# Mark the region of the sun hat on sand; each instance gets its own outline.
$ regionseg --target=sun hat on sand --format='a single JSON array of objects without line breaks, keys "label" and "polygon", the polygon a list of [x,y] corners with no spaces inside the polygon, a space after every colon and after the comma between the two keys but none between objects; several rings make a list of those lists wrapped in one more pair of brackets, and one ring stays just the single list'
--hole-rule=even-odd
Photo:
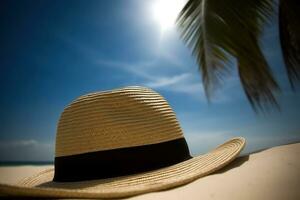
[{"label": "sun hat on sand", "polygon": [[245,138],[233,138],[206,154],[195,157],[191,157],[180,126],[173,111],[165,99],[159,94],[148,88],[134,86],[108,91],[93,93],[79,97],[65,108],[60,118],[57,130],[54,169],[49,169],[23,180],[16,185],[0,184],[0,194],[6,196],[66,198],[112,198],[125,197],[144,193],[168,189],[188,183],[213,172],[223,167],[239,155],[245,144]]}]

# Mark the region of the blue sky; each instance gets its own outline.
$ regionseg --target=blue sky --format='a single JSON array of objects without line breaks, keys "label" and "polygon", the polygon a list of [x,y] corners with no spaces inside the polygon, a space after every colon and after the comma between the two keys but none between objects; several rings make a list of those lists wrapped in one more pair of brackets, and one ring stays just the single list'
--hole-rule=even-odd
[{"label": "blue sky", "polygon": [[95,1],[72,1],[72,5],[67,1],[15,1],[10,1],[1,1],[0,12],[1,29],[0,34],[0,82],[1,95],[0,102],[0,160],[53,160],[56,128],[59,117],[65,106],[79,96],[87,93],[133,85],[147,86],[161,93],[169,102],[177,115],[193,155],[204,153],[233,136],[244,136],[248,141],[245,152],[300,140],[300,95],[290,90],[282,61],[276,22],[266,28],[262,41],[264,52],[283,91],[277,96],[281,106],[281,112],[274,111],[268,114],[257,115],[251,108],[242,90],[233,65],[232,75],[227,77],[222,87],[216,92],[212,102],[208,103],[204,95],[199,72],[196,63],[189,50],[180,39],[178,31],[174,28],[162,31],[151,10],[154,1],[125,0]]}]

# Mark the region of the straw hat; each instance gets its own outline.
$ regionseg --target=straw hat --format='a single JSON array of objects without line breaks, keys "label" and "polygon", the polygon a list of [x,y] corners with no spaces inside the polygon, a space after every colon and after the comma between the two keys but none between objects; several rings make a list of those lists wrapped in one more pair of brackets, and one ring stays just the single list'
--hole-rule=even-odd
[{"label": "straw hat", "polygon": [[55,161],[54,169],[43,171],[32,177],[27,178],[16,185],[0,184],[0,193],[1,195],[68,198],[113,198],[130,196],[148,192],[163,190],[182,185],[209,174],[221,168],[233,160],[241,151],[245,144],[245,138],[233,138],[206,154],[196,157],[191,157],[181,129],[174,112],[163,97],[151,89],[142,87],[127,87],[125,88],[85,95],[78,98],[65,108],[59,120],[56,138]]}]

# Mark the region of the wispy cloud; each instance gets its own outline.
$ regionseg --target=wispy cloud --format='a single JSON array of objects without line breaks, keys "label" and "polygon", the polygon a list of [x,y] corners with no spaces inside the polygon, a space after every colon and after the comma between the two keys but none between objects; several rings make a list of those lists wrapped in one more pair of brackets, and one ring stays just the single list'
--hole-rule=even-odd
[{"label": "wispy cloud", "polygon": [[[62,37],[63,40],[77,50],[94,64],[102,67],[113,68],[126,72],[134,76],[138,77],[138,79],[134,79],[136,84],[150,87],[155,89],[186,94],[193,98],[206,102],[205,96],[199,73],[192,72],[188,65],[180,59],[180,56],[176,55],[169,49],[158,48],[158,49],[155,57],[149,60],[131,62],[118,60],[112,60],[107,58],[103,58],[102,54],[92,48],[89,48],[86,44],[78,43],[78,41],[74,41],[67,37]],[[228,102],[231,98],[231,96],[226,90],[218,90],[212,101],[216,103]],[[229,78],[226,85],[231,85],[232,81]]]},{"label": "wispy cloud", "polygon": [[96,59],[95,62],[95,64],[99,65],[102,67],[112,67],[121,70],[126,71],[132,74],[148,80],[150,79],[150,80],[154,78],[154,76],[150,73],[151,68],[155,67],[156,62],[155,60],[146,62],[138,62],[132,63],[119,61],[115,61],[104,59]]},{"label": "wispy cloud", "polygon": [[[126,63],[128,62],[113,61],[101,59],[97,59],[97,64],[101,65],[101,67],[113,67],[118,69],[123,70],[135,76],[141,77],[136,84],[147,86],[151,88],[161,90],[182,93],[186,94],[198,100],[205,101],[206,103],[206,99],[203,87],[198,73],[180,72],[173,70],[172,73],[162,73],[160,70],[160,65],[157,60],[148,62]],[[222,89],[216,90],[212,99],[212,102],[217,103],[222,103],[227,102],[237,97],[234,93],[240,90],[232,90],[239,85],[238,82],[239,81],[237,77],[227,78],[226,83]]]},{"label": "wispy cloud", "polygon": [[[130,62],[114,60],[103,58],[102,54],[94,49],[84,44],[74,40],[70,37],[66,36],[60,36],[59,38],[74,48],[93,63],[102,67],[112,67],[121,70],[125,71],[133,75],[141,78],[141,80],[136,83],[157,89],[170,90],[174,92],[182,92],[198,98],[204,93],[198,91],[202,91],[202,85],[199,79],[195,78],[196,76],[193,74],[188,72],[186,64],[181,61],[183,60],[178,57],[174,55],[170,52],[159,47],[157,50],[156,56],[150,60]],[[164,66],[162,69],[162,64]]]},{"label": "wispy cloud", "polygon": [[166,90],[168,91],[186,93],[195,97],[200,98],[203,94],[202,84],[197,79],[194,74],[185,72],[186,73],[182,73],[178,72],[173,75],[159,74],[159,66],[158,62],[154,61],[150,62],[134,63],[129,63],[116,61],[112,61],[100,59],[98,59],[97,64],[108,67],[112,67],[120,69],[128,72],[135,76],[139,76],[141,79],[138,84],[144,85],[156,89]]},{"label": "wispy cloud", "polygon": [[24,140],[4,141],[0,141],[0,160],[5,161],[49,161],[53,160],[54,156],[54,143],[52,142],[41,142],[36,140],[30,139],[28,140]]},{"label": "wispy cloud", "polygon": [[153,88],[158,88],[165,87],[167,86],[176,84],[185,80],[191,75],[187,73],[183,73],[183,74],[176,75],[171,77],[162,77],[154,78],[157,80],[150,82],[144,84],[146,85]]},{"label": "wispy cloud", "polygon": [[0,141],[0,146],[3,148],[10,147],[14,148],[17,147],[21,147],[34,146],[38,144],[39,143],[35,140],[31,140],[33,139],[29,140],[25,140],[11,141]]}]

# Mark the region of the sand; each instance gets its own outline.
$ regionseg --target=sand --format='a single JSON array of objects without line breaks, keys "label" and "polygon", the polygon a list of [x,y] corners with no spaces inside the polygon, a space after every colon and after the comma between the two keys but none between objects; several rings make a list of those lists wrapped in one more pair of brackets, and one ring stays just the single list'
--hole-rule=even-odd
[{"label": "sand", "polygon": [[[276,147],[238,158],[226,167],[216,173],[199,179],[189,184],[169,190],[165,191],[150,193],[129,198],[131,200],[145,200],[160,199],[171,200],[182,199],[189,200],[210,199],[235,200],[259,199],[266,200],[270,199],[275,200],[279,200],[300,199],[300,143]],[[0,182],[13,183],[20,179],[44,169],[53,166],[20,166],[18,167],[0,167]]]}]

